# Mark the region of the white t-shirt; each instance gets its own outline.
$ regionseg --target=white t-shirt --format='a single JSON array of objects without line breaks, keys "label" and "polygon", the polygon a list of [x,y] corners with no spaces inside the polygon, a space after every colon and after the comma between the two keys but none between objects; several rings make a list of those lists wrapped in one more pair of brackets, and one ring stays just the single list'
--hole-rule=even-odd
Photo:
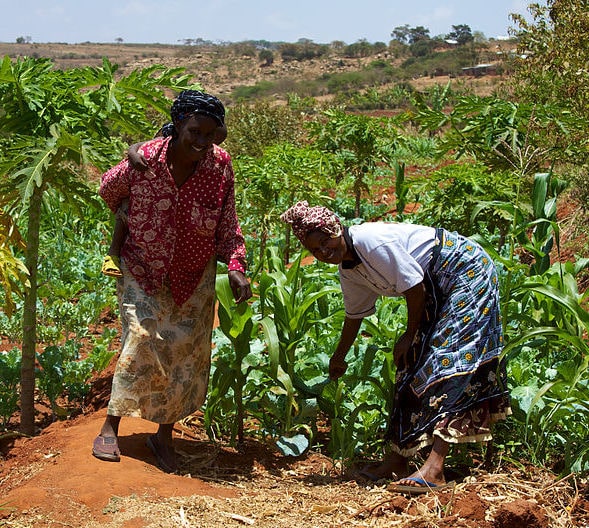
[{"label": "white t-shirt", "polygon": [[400,223],[369,222],[364,224],[349,227],[349,234],[361,263],[351,269],[344,269],[340,263],[339,269],[340,281],[343,294],[346,315],[351,318],[364,318],[374,313],[376,300],[380,296],[400,296],[407,290],[423,281],[425,271],[430,263],[435,239],[435,228],[425,226]]}]

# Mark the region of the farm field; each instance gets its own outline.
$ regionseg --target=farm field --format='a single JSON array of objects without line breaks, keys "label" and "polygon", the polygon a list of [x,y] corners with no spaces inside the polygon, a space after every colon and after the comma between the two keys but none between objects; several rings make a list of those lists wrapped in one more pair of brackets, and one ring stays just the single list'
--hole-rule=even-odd
[{"label": "farm field", "polygon": [[[319,445],[299,456],[285,456],[260,436],[247,437],[239,448],[231,446],[225,437],[213,443],[206,433],[206,416],[199,412],[177,425],[175,434],[180,461],[179,475],[162,473],[145,442],[155,430],[154,424],[139,419],[123,418],[120,431],[121,463],[106,463],[91,456],[92,442],[104,420],[115,358],[106,369],[95,376],[80,412],[68,419],[52,421],[52,410],[39,398],[36,406],[39,435],[28,438],[11,429],[0,432],[0,528],[67,527],[93,528],[218,527],[257,526],[263,528],[298,527],[311,528],[348,527],[483,528],[548,528],[589,527],[589,481],[572,470],[558,476],[558,470],[516,459],[517,445],[504,445],[492,464],[485,464],[485,452],[472,452],[448,474],[456,486],[414,498],[387,490],[388,481],[369,482],[357,472],[365,460],[358,460],[349,469],[330,457],[321,436],[326,434],[319,423]],[[0,55],[52,57],[60,68],[100,66],[103,54],[119,65],[123,75],[154,64],[186,68],[209,92],[229,97],[238,86],[291,75],[301,79],[317,77],[322,72],[341,70],[353,71],[370,60],[334,61],[330,59],[292,63],[276,62],[272,69],[261,67],[248,57],[222,58],[204,51],[187,54],[184,46],[120,45],[0,44]],[[567,262],[576,258],[577,249],[586,245],[586,233],[579,228],[580,208],[573,197],[563,194],[550,218],[559,221],[562,252],[552,259]],[[390,181],[379,181],[364,207],[380,215],[400,213],[391,204],[397,190]],[[114,311],[103,311],[88,331],[91,340],[104,335],[116,335],[120,328]],[[486,96],[500,79],[496,75],[466,80],[467,90]],[[411,80],[416,89],[447,83],[448,77],[423,78]],[[21,345],[6,335],[0,335],[0,353]],[[101,282],[101,295],[114,295],[114,282]],[[92,261],[99,262],[105,245],[82,249],[96,253]],[[423,175],[413,166],[407,168],[407,180]],[[424,204],[408,203],[401,213],[418,210]],[[118,350],[118,336],[108,343],[111,350]],[[246,228],[259,235],[259,226],[253,223]],[[387,111],[372,110],[367,115],[387,115]],[[445,169],[431,165],[423,172]],[[579,283],[581,291],[586,289],[587,279]],[[523,256],[533,260],[531,250]],[[87,277],[99,274],[86,270]],[[102,224],[95,230],[106,230]]]}]

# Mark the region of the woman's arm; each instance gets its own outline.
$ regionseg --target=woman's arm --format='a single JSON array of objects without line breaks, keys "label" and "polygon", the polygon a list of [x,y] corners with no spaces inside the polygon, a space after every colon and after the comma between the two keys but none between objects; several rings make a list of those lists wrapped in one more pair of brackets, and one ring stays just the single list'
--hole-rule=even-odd
[{"label": "woman's arm", "polygon": [[407,353],[413,341],[418,330],[424,315],[426,294],[424,283],[422,282],[414,286],[403,293],[406,301],[408,317],[407,320],[407,327],[405,332],[396,343],[394,349],[394,360],[397,368],[405,368]]},{"label": "woman's arm", "polygon": [[130,146],[127,152],[127,156],[130,163],[133,168],[137,170],[144,171],[148,169],[148,164],[146,159],[143,154],[139,149],[145,142],[140,142],[134,144]]},{"label": "woman's arm", "polygon": [[347,368],[347,364],[345,360],[346,355],[356,338],[362,323],[363,319],[354,319],[346,317],[343,325],[339,342],[330,360],[329,367],[329,375],[331,379],[336,380],[344,374]]}]

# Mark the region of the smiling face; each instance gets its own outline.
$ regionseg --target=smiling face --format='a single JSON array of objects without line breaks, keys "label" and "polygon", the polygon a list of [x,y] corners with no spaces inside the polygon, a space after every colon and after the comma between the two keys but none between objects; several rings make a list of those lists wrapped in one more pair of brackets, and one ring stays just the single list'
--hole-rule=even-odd
[{"label": "smiling face", "polygon": [[314,257],[322,262],[333,264],[340,264],[348,255],[348,249],[343,235],[332,237],[328,234],[320,230],[314,230],[307,234],[304,241],[304,246],[312,253]]},{"label": "smiling face", "polygon": [[197,161],[203,158],[208,150],[212,147],[216,137],[218,126],[217,121],[211,117],[200,114],[195,114],[181,121],[174,124],[178,134],[177,138],[177,142],[183,155],[187,156],[191,161]]}]

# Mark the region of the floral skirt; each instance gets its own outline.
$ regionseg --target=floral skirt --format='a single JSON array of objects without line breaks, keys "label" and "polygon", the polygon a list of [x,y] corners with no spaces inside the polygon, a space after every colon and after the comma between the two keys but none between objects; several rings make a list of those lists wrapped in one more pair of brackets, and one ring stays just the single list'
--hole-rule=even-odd
[{"label": "floral skirt", "polygon": [[407,366],[397,373],[395,393],[387,436],[392,442],[392,450],[404,456],[412,456],[420,449],[432,443],[435,435],[451,443],[486,441],[491,440],[491,423],[511,414],[507,389],[505,362],[500,358],[503,342],[499,302],[497,273],[492,261],[479,245],[460,235],[439,229],[433,259],[424,280],[427,292],[425,316],[409,352]]},{"label": "floral skirt", "polygon": [[180,307],[175,304],[170,289],[165,283],[155,295],[147,295],[122,263],[123,277],[117,281],[117,291],[122,328],[122,349],[114,374],[108,410],[108,415],[140,417],[161,424],[175,423],[196,411],[205,401],[209,377],[215,297],[216,259],[211,258],[199,284],[190,299]]}]

